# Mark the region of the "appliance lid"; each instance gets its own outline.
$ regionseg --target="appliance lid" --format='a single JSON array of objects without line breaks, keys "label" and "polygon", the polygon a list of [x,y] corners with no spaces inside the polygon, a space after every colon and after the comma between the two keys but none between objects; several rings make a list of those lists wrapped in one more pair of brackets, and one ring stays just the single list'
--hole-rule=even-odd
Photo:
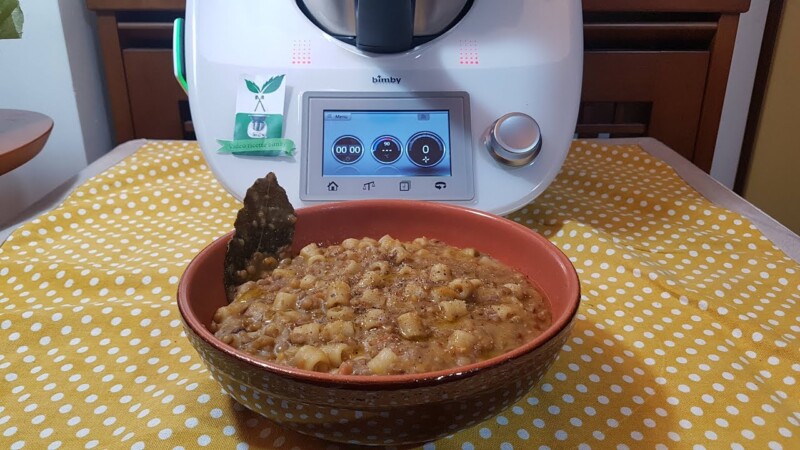
[{"label": "appliance lid", "polygon": [[312,22],[331,36],[365,51],[380,53],[392,53],[405,51],[436,38],[457,24],[472,6],[474,0],[296,0],[299,7]]}]

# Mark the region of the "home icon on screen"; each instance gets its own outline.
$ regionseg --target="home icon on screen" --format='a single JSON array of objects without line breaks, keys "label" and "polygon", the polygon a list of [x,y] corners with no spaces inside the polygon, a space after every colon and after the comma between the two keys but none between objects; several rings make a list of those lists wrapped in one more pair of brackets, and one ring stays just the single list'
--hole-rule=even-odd
[{"label": "home icon on screen", "polygon": [[331,192],[334,192],[338,191],[339,185],[336,183],[332,181],[327,185],[327,190]]},{"label": "home icon on screen", "polygon": [[411,184],[410,181],[401,181],[399,184],[399,190],[402,191],[410,191]]}]

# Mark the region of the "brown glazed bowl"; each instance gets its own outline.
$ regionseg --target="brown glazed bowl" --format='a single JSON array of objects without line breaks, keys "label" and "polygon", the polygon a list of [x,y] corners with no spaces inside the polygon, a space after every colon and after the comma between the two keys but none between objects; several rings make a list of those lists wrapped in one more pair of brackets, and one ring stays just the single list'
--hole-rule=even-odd
[{"label": "brown glazed bowl", "polygon": [[569,259],[546,239],[525,227],[498,216],[464,208],[434,203],[397,200],[368,200],[328,204],[299,209],[293,248],[296,253],[307,243],[334,244],[351,237],[371,237],[376,239],[386,234],[405,241],[424,236],[441,240],[453,246],[475,248],[524,273],[542,292],[552,308],[552,326],[531,342],[490,360],[449,370],[419,374],[381,376],[335,375],[287,367],[256,359],[217,340],[208,328],[217,309],[226,304],[223,282],[223,260],[230,233],[213,242],[193,259],[180,280],[177,298],[186,333],[214,377],[228,394],[248,408],[290,429],[327,440],[366,445],[395,445],[431,441],[479,423],[501,412],[524,396],[551,366],[571,330],[579,302],[579,279]]}]

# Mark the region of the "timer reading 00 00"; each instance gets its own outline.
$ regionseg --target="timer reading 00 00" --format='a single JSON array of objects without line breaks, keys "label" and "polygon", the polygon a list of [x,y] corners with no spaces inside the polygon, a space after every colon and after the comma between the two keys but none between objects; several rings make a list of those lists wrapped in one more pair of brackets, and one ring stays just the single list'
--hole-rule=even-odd
[{"label": "timer reading 00 00", "polygon": [[363,156],[364,150],[362,142],[357,138],[353,136],[342,136],[335,141],[331,149],[333,155],[336,160],[344,164],[352,164],[358,161]]}]

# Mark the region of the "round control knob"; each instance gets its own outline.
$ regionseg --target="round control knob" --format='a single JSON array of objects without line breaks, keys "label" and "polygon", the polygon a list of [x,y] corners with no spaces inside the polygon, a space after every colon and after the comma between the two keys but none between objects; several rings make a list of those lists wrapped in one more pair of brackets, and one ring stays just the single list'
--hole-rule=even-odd
[{"label": "round control knob", "polygon": [[540,152],[542,144],[542,137],[540,128],[536,120],[526,114],[518,112],[512,112],[497,119],[487,131],[484,137],[484,142],[489,152],[497,161],[510,166],[517,167],[526,165],[533,161]]}]

